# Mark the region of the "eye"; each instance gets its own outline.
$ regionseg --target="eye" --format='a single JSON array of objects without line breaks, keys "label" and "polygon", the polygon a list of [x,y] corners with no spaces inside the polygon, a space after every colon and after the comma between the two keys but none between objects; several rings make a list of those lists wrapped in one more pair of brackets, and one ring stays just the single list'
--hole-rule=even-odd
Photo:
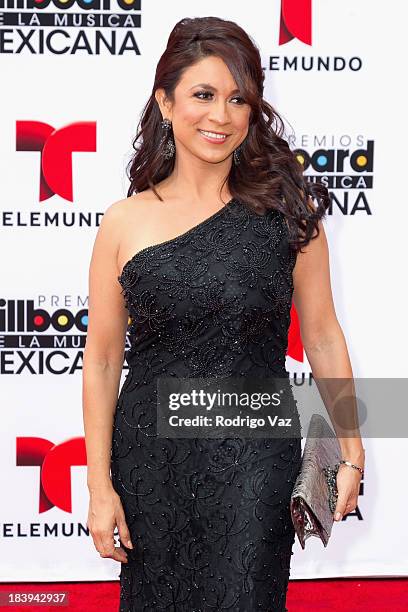
[{"label": "eye", "polygon": [[235,99],[240,100],[240,104],[245,104],[245,100],[241,97],[240,96],[236,96],[232,99]]},{"label": "eye", "polygon": [[199,98],[199,96],[204,95],[213,95],[212,92],[206,91],[199,91],[193,94],[193,95],[199,99],[205,99],[203,98]]},{"label": "eye", "polygon": [[[209,91],[198,91],[193,94],[193,96],[201,100],[205,100],[209,98],[199,96],[213,96],[213,93]],[[245,104],[245,100],[241,97],[239,96],[235,96],[231,99],[234,99],[239,100],[239,104]]]}]

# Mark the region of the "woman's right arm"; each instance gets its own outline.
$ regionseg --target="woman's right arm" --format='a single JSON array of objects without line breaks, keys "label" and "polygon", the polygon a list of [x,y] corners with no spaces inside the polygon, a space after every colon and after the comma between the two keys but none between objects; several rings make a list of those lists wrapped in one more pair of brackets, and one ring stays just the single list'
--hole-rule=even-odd
[{"label": "woman's right arm", "polygon": [[130,536],[119,497],[113,488],[110,476],[110,465],[113,417],[117,402],[120,381],[123,364],[128,316],[118,280],[117,257],[124,212],[123,201],[114,203],[106,210],[97,233],[93,249],[89,270],[88,328],[83,363],[83,382],[82,389],[83,415],[87,460],[87,481],[90,498],[88,523],[97,551],[104,557],[110,557],[121,562],[126,562],[127,558],[124,550],[114,546],[113,531],[116,523],[120,538],[125,545],[131,548]]}]

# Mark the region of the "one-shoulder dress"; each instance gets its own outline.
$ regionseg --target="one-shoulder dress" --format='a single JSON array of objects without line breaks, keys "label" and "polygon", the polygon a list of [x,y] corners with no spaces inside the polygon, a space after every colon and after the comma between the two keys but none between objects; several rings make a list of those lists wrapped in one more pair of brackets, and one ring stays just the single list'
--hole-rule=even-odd
[{"label": "one-shoulder dress", "polygon": [[242,201],[233,197],[224,207],[181,235],[162,243],[142,249],[127,262],[118,278],[129,314],[128,345],[125,356],[129,369],[120,391],[114,416],[111,458],[111,481],[121,500],[134,549],[122,545],[128,554],[128,563],[121,563],[119,612],[285,612],[291,558],[295,535],[289,511],[290,496],[301,465],[301,434],[283,438],[172,438],[157,435],[157,382],[159,378],[290,377],[285,366],[296,254],[290,247],[284,213],[274,208],[260,215]]}]

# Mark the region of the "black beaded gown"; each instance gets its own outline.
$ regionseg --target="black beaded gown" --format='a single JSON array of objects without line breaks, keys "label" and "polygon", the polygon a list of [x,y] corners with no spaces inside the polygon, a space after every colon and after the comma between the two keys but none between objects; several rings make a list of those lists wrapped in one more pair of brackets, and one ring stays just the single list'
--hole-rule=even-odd
[{"label": "black beaded gown", "polygon": [[292,272],[297,257],[288,244],[287,227],[282,213],[274,209],[260,216],[242,202],[234,198],[214,214],[178,237],[141,250],[126,263],[118,279],[131,320],[128,330],[130,344],[125,356],[129,371],[120,391],[114,416],[111,459],[112,484],[121,498],[134,549],[129,549],[122,543],[128,555],[128,562],[121,564],[119,612],[285,612],[291,558],[295,535],[289,511],[290,496],[301,464],[301,433],[297,437],[275,438],[174,438],[157,436],[157,380],[160,376],[186,378],[244,376],[269,377],[289,377],[285,364],[293,287]]}]

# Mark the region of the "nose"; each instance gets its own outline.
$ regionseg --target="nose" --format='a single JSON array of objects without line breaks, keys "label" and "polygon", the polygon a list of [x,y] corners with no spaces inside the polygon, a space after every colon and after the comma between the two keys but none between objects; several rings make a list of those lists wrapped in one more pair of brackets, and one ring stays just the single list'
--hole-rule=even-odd
[{"label": "nose", "polygon": [[211,104],[208,116],[209,120],[213,121],[218,124],[223,125],[230,122],[229,109],[228,111],[227,102],[220,98]]}]

